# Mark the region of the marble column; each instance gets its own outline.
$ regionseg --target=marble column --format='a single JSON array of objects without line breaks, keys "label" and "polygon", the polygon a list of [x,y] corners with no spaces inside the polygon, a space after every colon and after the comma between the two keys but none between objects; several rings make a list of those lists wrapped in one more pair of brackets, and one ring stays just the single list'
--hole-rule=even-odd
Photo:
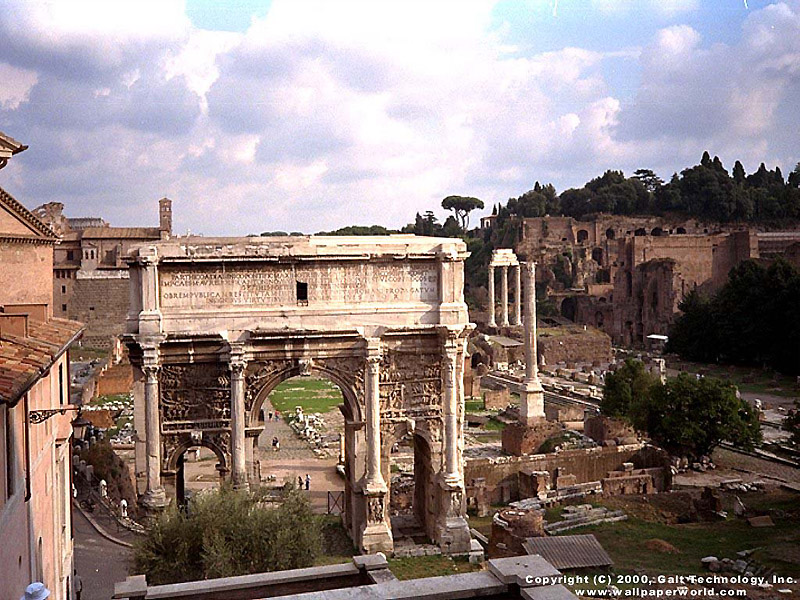
[{"label": "marble column", "polygon": [[368,344],[365,373],[365,391],[366,457],[366,467],[363,487],[365,514],[361,529],[360,550],[365,553],[384,552],[393,552],[393,541],[391,529],[387,521],[388,500],[386,496],[388,489],[382,475],[381,468],[380,396],[380,342],[371,340]]},{"label": "marble column", "polygon": [[386,486],[381,471],[380,407],[379,380],[380,356],[368,356],[365,383],[366,432],[367,442],[367,456],[365,482],[365,488],[369,491],[386,491]]},{"label": "marble column", "polygon": [[527,425],[532,425],[544,419],[544,402],[542,385],[538,375],[537,352],[537,331],[535,293],[535,262],[523,263],[524,267],[525,305],[524,326],[526,370],[523,386],[520,419]]},{"label": "marble column", "polygon": [[488,268],[489,276],[488,282],[489,300],[489,306],[488,304],[489,316],[488,325],[491,327],[496,327],[495,312],[495,267],[490,264]]},{"label": "marble column", "polygon": [[231,390],[231,445],[232,467],[232,479],[234,489],[248,489],[249,485],[246,464],[246,438],[245,391],[245,378],[244,373],[247,363],[239,353],[232,354],[229,362]]},{"label": "marble column", "polygon": [[459,485],[461,481],[458,460],[458,397],[457,374],[457,362],[460,355],[460,345],[458,340],[448,339],[445,346],[445,352],[443,358],[443,371],[444,379],[443,383],[444,447],[445,468],[444,479],[448,485]]},{"label": "marble column", "polygon": [[501,296],[502,318],[501,325],[506,327],[509,325],[508,302],[508,265],[501,265]]},{"label": "marble column", "polygon": [[142,504],[146,509],[155,510],[162,508],[167,504],[166,494],[161,479],[161,447],[159,397],[159,382],[158,375],[160,367],[157,347],[155,348],[146,348],[143,359],[142,370],[145,376],[144,392],[145,398],[146,469],[146,490],[141,499]]},{"label": "marble column", "polygon": [[514,325],[522,325],[522,311],[521,307],[522,303],[521,298],[522,294],[521,285],[521,264],[514,265],[515,283],[515,296],[514,319]]}]

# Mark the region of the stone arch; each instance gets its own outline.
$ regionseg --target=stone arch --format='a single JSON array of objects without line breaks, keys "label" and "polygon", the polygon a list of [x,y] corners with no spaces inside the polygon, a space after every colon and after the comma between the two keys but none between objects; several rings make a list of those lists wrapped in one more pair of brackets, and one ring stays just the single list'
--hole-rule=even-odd
[{"label": "stone arch", "polygon": [[589,236],[589,232],[585,229],[581,229],[577,231],[577,238],[576,238],[578,243],[584,243],[588,240]]},{"label": "stone arch", "polygon": [[[362,400],[359,400],[355,387],[354,382],[348,381],[338,372],[312,362],[309,370],[298,360],[265,376],[263,381],[258,381],[258,388],[252,390],[252,401],[249,410],[249,423],[258,423],[260,410],[269,394],[282,382],[297,376],[308,375],[317,375],[327,379],[336,385],[341,391],[344,401],[344,416],[355,422],[363,420]],[[253,364],[262,364],[256,360]]]},{"label": "stone arch", "polygon": [[577,301],[575,297],[570,296],[563,299],[560,309],[561,316],[574,322],[576,316],[577,308]]},{"label": "stone arch", "polygon": [[683,227],[677,227],[677,228],[675,231],[676,234],[686,234],[687,232],[685,228]]},{"label": "stone arch", "polygon": [[609,240],[614,240],[615,238],[615,230],[612,228],[608,228],[605,233],[606,239]]},{"label": "stone arch", "polygon": [[212,450],[219,460],[220,470],[225,471],[229,471],[229,460],[227,447],[224,448],[215,441],[204,435],[198,440],[192,439],[191,434],[181,434],[173,447],[169,449],[165,458],[164,465],[166,471],[174,471],[177,467],[178,458],[182,455],[189,449],[193,447],[204,447]]},{"label": "stone arch", "polygon": [[594,261],[601,265],[603,264],[604,253],[603,249],[599,247],[595,247],[592,251],[591,256]]},{"label": "stone arch", "polygon": [[651,236],[658,237],[664,235],[664,230],[660,227],[656,227],[651,230]]},{"label": "stone arch", "polygon": [[647,234],[647,232],[645,228],[639,228],[635,230],[634,235],[635,236],[646,236]]}]

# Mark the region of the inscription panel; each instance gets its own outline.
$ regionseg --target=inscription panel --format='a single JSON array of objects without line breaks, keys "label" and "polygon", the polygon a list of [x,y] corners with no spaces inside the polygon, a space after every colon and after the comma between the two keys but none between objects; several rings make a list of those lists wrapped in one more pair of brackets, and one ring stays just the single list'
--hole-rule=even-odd
[{"label": "inscription panel", "polygon": [[328,263],[289,265],[232,266],[199,266],[190,270],[163,265],[159,271],[161,309],[211,309],[236,306],[257,308],[275,306],[304,304],[303,298],[298,298],[299,287],[305,289],[309,305],[409,302],[437,303],[439,298],[439,275],[436,263],[432,261],[423,263],[356,263],[346,264]]}]

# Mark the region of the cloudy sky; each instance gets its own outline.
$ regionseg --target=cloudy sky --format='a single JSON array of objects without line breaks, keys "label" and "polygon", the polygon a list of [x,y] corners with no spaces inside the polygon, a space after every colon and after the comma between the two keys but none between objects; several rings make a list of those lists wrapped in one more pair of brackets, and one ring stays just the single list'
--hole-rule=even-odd
[{"label": "cloudy sky", "polygon": [[175,231],[239,236],[266,230],[320,231],[357,223],[402,227],[419,211],[436,208],[446,194],[474,195],[491,204],[525,192],[537,180],[564,188],[578,186],[607,169],[652,168],[663,177],[697,162],[706,148],[730,166],[738,157],[749,173],[763,161],[789,171],[800,157],[800,0],[541,0],[459,1],[219,0],[52,1],[0,0],[0,130],[31,146],[0,173],[0,184],[30,208],[49,201],[63,202],[68,216],[101,216],[115,225],[156,225],[157,199],[165,194],[174,200]]}]

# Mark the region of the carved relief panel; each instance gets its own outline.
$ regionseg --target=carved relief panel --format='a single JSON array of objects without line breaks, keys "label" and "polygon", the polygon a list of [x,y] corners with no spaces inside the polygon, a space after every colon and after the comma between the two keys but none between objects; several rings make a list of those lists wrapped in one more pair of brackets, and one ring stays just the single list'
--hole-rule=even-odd
[{"label": "carved relief panel", "polygon": [[230,419],[230,378],[227,365],[218,363],[206,364],[163,365],[159,371],[160,403],[162,426],[165,431],[190,428],[195,424],[196,428],[212,428],[227,427]]},{"label": "carved relief panel", "polygon": [[290,368],[294,364],[289,360],[272,360],[249,363],[245,377],[245,399],[246,411],[251,411],[255,401],[265,386],[278,374]]},{"label": "carved relief panel", "polygon": [[433,419],[441,416],[442,381],[441,376],[441,355],[437,352],[424,351],[419,353],[405,352],[389,349],[382,358],[380,370],[380,394],[382,419]]}]

